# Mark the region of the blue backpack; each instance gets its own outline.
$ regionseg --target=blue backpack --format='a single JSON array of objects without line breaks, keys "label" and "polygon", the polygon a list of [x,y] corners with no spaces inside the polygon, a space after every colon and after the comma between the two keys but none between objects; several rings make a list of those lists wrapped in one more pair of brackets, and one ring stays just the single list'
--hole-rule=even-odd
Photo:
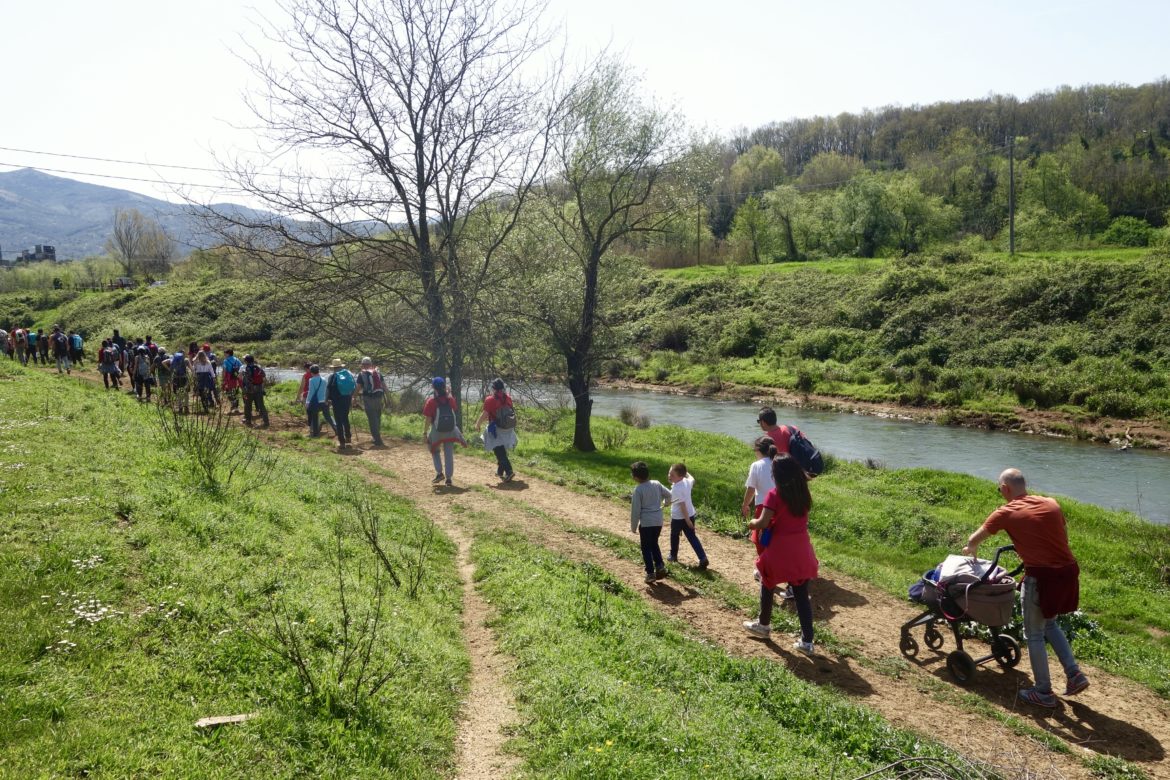
[{"label": "blue backpack", "polygon": [[794,426],[785,426],[790,433],[789,446],[789,455],[794,458],[810,478],[820,475],[824,470],[824,461],[822,455],[812,443]]},{"label": "blue backpack", "polygon": [[333,376],[338,393],[343,396],[352,396],[356,389],[357,382],[355,376],[346,369],[342,368],[337,371]]},{"label": "blue backpack", "polygon": [[180,352],[176,352],[171,360],[171,364],[172,372],[174,377],[185,377],[187,373],[187,366],[184,353]]}]

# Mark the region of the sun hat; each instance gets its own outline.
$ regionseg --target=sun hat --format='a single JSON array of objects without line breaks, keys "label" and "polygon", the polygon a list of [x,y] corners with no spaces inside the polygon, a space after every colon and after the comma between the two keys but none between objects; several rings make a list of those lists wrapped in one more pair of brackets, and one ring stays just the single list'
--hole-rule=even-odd
[{"label": "sun hat", "polygon": [[372,359],[367,356],[363,356],[360,362],[362,366],[368,365],[372,365],[373,363]]},{"label": "sun hat", "polygon": [[334,358],[331,362],[329,367],[335,369],[341,368],[345,368],[346,364],[342,360],[338,358]]}]

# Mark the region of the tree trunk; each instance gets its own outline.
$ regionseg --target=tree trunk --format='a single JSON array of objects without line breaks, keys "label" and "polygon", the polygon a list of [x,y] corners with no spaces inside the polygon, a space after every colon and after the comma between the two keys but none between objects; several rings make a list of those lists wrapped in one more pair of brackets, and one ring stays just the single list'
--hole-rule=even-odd
[{"label": "tree trunk", "polygon": [[569,371],[569,387],[573,395],[575,406],[575,421],[573,443],[574,449],[583,452],[595,452],[596,448],[591,433],[591,413],[593,401],[590,396],[588,376],[581,365],[571,359]]}]

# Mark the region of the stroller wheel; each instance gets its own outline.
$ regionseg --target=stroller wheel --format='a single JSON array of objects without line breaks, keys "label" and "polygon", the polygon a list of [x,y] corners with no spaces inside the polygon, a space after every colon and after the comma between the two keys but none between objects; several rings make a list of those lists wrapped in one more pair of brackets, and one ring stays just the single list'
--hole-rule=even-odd
[{"label": "stroller wheel", "polygon": [[956,650],[948,654],[946,662],[947,668],[956,681],[961,685],[965,685],[971,680],[975,673],[976,669],[976,665],[971,656],[964,651],[960,650]]},{"label": "stroller wheel", "polygon": [[925,631],[924,636],[924,640],[929,649],[936,650],[942,646],[944,642],[944,636],[933,625],[929,625]]},{"label": "stroller wheel", "polygon": [[904,631],[901,636],[899,648],[903,655],[912,658],[918,654],[919,646],[917,642],[909,632]]},{"label": "stroller wheel", "polygon": [[1011,636],[1007,634],[998,634],[992,639],[991,650],[996,661],[1004,668],[1013,668],[1020,662],[1021,654],[1018,642]]}]

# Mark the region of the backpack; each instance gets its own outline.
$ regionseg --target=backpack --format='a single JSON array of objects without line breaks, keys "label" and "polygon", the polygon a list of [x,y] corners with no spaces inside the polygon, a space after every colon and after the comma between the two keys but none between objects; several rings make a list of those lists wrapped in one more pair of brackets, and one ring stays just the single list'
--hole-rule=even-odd
[{"label": "backpack", "polygon": [[440,433],[449,433],[455,431],[455,414],[449,399],[444,398],[436,398],[436,407],[435,430]]},{"label": "backpack", "polygon": [[784,426],[790,432],[789,447],[789,455],[793,457],[810,478],[820,475],[824,470],[824,461],[822,455],[812,443],[794,426]]},{"label": "backpack", "polygon": [[22,344],[26,343],[26,332],[22,329],[17,329],[15,333],[15,340],[17,344]]},{"label": "backpack", "polygon": [[342,396],[348,397],[353,395],[356,389],[357,381],[354,375],[343,367],[333,374],[333,379],[338,393]]},{"label": "backpack", "polygon": [[250,385],[254,388],[263,388],[266,375],[263,369],[257,364],[252,364],[246,368],[246,376]]},{"label": "backpack", "polygon": [[496,410],[496,427],[501,430],[513,430],[516,426],[516,416],[514,408],[511,404],[505,404]]},{"label": "backpack", "polygon": [[181,353],[176,353],[171,360],[172,375],[177,378],[186,377],[187,371],[187,366],[185,356]]},{"label": "backpack", "polygon": [[106,348],[101,351],[101,361],[104,365],[111,366],[115,365],[117,361],[116,353],[113,348]]}]

